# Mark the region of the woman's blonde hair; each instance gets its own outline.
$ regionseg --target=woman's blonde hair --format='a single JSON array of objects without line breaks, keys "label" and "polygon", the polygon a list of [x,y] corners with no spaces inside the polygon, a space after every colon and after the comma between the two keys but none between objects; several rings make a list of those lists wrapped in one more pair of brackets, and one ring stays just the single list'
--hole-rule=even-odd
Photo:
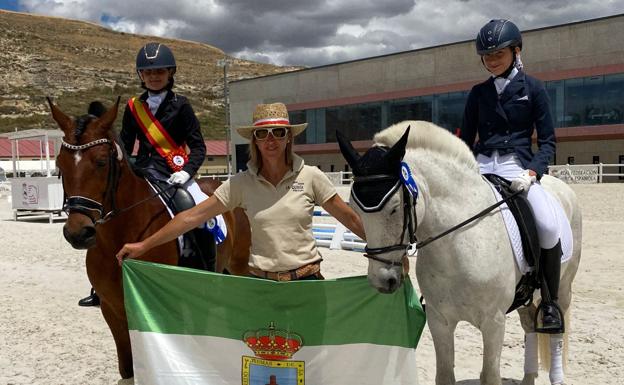
[{"label": "woman's blonde hair", "polygon": [[[262,168],[262,157],[257,146],[255,136],[252,135],[251,141],[249,147],[249,155],[250,163],[256,167],[259,173]],[[286,149],[285,150],[285,161],[288,166],[292,168],[293,161],[293,157],[294,153],[292,144],[293,144],[292,132],[289,130],[288,132]]]}]

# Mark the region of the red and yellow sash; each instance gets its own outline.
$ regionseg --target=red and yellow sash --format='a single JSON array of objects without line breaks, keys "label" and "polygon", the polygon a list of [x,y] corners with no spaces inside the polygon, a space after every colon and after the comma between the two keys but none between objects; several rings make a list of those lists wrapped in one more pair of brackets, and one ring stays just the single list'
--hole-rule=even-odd
[{"label": "red and yellow sash", "polygon": [[175,172],[182,170],[183,166],[188,162],[188,156],[183,147],[178,146],[161,124],[153,115],[147,106],[145,102],[141,101],[139,97],[133,97],[127,102],[130,110],[136,121],[148,140],[161,156],[166,159],[167,163],[171,169]]}]

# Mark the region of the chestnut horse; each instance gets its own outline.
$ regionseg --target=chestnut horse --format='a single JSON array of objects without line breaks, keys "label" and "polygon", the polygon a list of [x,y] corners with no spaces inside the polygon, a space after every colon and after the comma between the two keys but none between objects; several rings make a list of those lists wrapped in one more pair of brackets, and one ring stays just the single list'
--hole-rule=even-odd
[{"label": "chestnut horse", "polygon": [[[65,114],[48,99],[53,117],[64,133],[63,143],[57,158],[57,164],[63,179],[63,187],[67,199],[68,219],[63,229],[64,237],[75,249],[87,249],[86,260],[87,273],[92,286],[101,298],[101,311],[112,333],[117,349],[119,371],[122,379],[133,377],[133,365],[128,327],[124,304],[121,269],[118,264],[115,255],[124,244],[141,240],[163,227],[170,219],[168,211],[144,178],[135,175],[120,146],[112,129],[119,105],[119,100],[98,118],[92,115],[86,115],[75,120]],[[249,249],[251,241],[249,223],[243,210],[223,214],[228,230],[226,240],[217,247],[217,271],[221,272],[226,268],[233,274],[246,275]],[[175,240],[151,250],[140,259],[171,265],[178,265],[178,248]],[[199,179],[198,183],[205,193],[211,195],[221,182],[215,180]]]}]

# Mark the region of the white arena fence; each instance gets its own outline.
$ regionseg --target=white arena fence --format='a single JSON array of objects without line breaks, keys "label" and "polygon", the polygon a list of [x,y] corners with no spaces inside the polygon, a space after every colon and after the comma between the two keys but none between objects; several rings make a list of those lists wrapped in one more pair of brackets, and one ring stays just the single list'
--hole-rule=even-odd
[{"label": "white arena fence", "polygon": [[564,181],[569,184],[586,184],[612,182],[624,182],[624,164],[608,164],[598,163],[596,164],[574,165],[567,164],[565,165],[553,165],[549,166],[549,174],[563,180]]},{"label": "white arena fence", "polygon": [[330,219],[332,223],[322,222],[313,220],[313,234],[316,240],[316,244],[321,247],[326,247],[335,250],[341,250],[364,251],[366,244],[363,240],[349,230],[343,225],[335,220],[331,215],[320,207],[316,206],[314,210],[314,219],[321,218],[325,218]]}]

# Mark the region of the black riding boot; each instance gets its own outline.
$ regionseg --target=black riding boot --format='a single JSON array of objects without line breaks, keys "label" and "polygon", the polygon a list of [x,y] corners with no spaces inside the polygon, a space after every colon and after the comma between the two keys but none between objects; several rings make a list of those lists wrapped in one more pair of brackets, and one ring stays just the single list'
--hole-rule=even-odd
[{"label": "black riding boot", "polygon": [[91,288],[90,295],[86,297],[79,300],[78,305],[83,307],[98,306],[100,305],[100,299],[96,292],[95,292],[93,288]]},{"label": "black riding boot", "polygon": [[562,312],[557,302],[560,278],[561,260],[562,250],[560,241],[552,249],[542,249],[540,257],[541,279],[541,292],[542,300],[538,310],[538,315],[541,310],[542,316],[542,324],[540,328],[536,327],[536,331],[542,333],[556,334],[564,332],[564,322]]},{"label": "black riding boot", "polygon": [[216,263],[217,247],[215,239],[213,234],[209,231],[205,229],[195,229],[195,237],[198,242],[199,250],[200,250],[202,259],[206,270],[214,272],[216,267]]},{"label": "black riding boot", "polygon": [[189,242],[184,246],[183,251],[178,263],[179,266],[215,272],[216,256],[216,245],[213,234],[202,228],[197,228],[185,234],[185,243]]}]

